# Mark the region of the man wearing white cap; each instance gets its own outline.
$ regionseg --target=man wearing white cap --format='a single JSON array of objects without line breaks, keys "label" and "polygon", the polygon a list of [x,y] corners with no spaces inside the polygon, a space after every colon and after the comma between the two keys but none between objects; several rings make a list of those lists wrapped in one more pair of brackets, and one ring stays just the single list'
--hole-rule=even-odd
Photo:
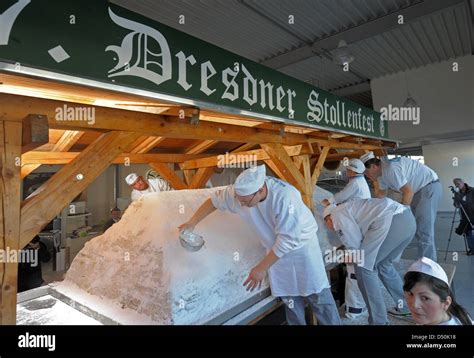
[{"label": "man wearing white cap", "polygon": [[438,205],[442,194],[442,188],[437,175],[433,170],[418,161],[403,157],[398,157],[390,160],[386,157],[376,158],[373,152],[368,152],[361,157],[362,162],[364,162],[366,168],[365,175],[373,181],[378,180],[379,184],[380,190],[376,192],[376,197],[384,197],[388,188],[402,193],[402,197],[401,204],[411,206],[416,219],[417,227],[415,236],[417,241],[418,251],[418,257],[429,257],[436,262],[437,256],[434,234],[434,228]]},{"label": "man wearing white cap", "polygon": [[388,324],[387,313],[380,285],[379,278],[387,289],[397,306],[388,312],[397,315],[404,316],[409,314],[404,298],[403,283],[400,276],[393,266],[393,262],[398,258],[412,239],[416,229],[415,220],[410,210],[404,206],[388,198],[382,199],[353,199],[337,206],[330,205],[325,208],[323,214],[325,222],[328,228],[337,232],[340,240],[347,250],[357,253],[358,262],[354,262],[358,285],[361,291],[369,313],[369,324],[380,325]]},{"label": "man wearing white cap", "polygon": [[326,206],[330,204],[339,204],[351,199],[358,198],[366,199],[371,197],[370,189],[364,176],[365,167],[362,161],[358,159],[350,159],[346,168],[346,173],[349,180],[348,184],[344,188],[344,189],[337,193],[332,197],[328,199],[322,200],[322,205]]},{"label": "man wearing white cap", "polygon": [[405,275],[403,288],[405,292],[406,300],[414,321],[418,324],[429,325],[472,325],[473,323],[471,318],[465,309],[457,303],[454,296],[446,273],[440,265],[428,258],[423,257],[412,264]]},{"label": "man wearing white cap", "polygon": [[266,176],[265,166],[262,165],[244,170],[237,178],[234,184],[216,192],[200,207],[189,221],[179,227],[180,230],[193,228],[202,220],[217,209],[238,214],[255,230],[268,253],[251,271],[244,284],[249,291],[259,287],[268,272],[272,294],[276,297],[281,297],[285,305],[288,324],[305,324],[304,309],[304,297],[308,300],[321,325],[342,324],[331,292],[317,236],[317,223],[309,208],[305,206],[297,189],[285,182],[275,178]]},{"label": "man wearing white cap", "polygon": [[[366,199],[371,198],[370,190],[364,175],[365,167],[361,160],[357,159],[350,159],[346,168],[346,173],[349,180],[348,184],[339,192],[329,199],[324,199],[321,204],[325,206],[332,204],[339,204],[354,199]],[[365,305],[363,297],[358,287],[354,264],[346,263],[346,269],[347,273],[344,292],[346,317],[354,319],[364,311]]]},{"label": "man wearing white cap", "polygon": [[168,182],[161,178],[152,178],[147,181],[141,176],[140,176],[135,173],[130,173],[125,179],[126,183],[132,188],[131,197],[131,201],[133,202],[148,194],[153,193],[164,191],[168,191],[172,190]]}]

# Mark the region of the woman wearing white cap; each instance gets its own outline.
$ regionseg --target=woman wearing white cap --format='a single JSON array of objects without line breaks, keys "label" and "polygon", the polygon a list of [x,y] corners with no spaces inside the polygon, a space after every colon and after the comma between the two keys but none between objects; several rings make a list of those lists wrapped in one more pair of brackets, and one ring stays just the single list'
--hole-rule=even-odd
[{"label": "woman wearing white cap", "polygon": [[281,297],[285,305],[288,324],[305,324],[304,297],[308,300],[321,325],[342,324],[330,288],[317,235],[317,223],[309,208],[305,206],[297,189],[285,182],[265,175],[265,165],[244,170],[237,178],[234,184],[215,192],[196,212],[188,222],[180,226],[179,230],[192,229],[202,220],[217,209],[229,211],[238,215],[255,230],[268,253],[251,271],[244,285],[251,291],[260,286],[268,271],[272,294],[276,297]]},{"label": "woman wearing white cap", "polygon": [[380,279],[395,302],[397,306],[388,312],[401,316],[410,314],[404,301],[403,284],[402,279],[392,264],[402,253],[411,240],[416,229],[415,220],[410,210],[404,206],[388,198],[383,199],[353,199],[337,206],[330,205],[326,207],[323,214],[325,222],[328,228],[337,232],[340,240],[348,250],[359,252],[359,261],[355,263],[357,282],[369,312],[369,324],[382,325],[388,324],[387,312],[380,286]]},{"label": "woman wearing white cap", "polygon": [[366,168],[365,175],[369,177],[372,181],[378,180],[380,189],[376,194],[377,197],[385,197],[387,188],[403,193],[401,203],[404,205],[411,206],[417,223],[416,237],[418,249],[418,257],[428,257],[436,261],[437,257],[434,234],[434,228],[438,206],[442,193],[442,188],[437,175],[432,169],[416,160],[404,157],[398,157],[390,160],[386,157],[376,158],[373,152],[368,152],[360,158],[364,163]]},{"label": "woman wearing white cap", "polygon": [[151,178],[147,181],[140,176],[135,173],[130,173],[125,179],[126,183],[132,188],[131,197],[131,202],[135,201],[139,199],[143,196],[148,194],[153,193],[164,191],[168,191],[172,190],[172,189],[167,181],[161,178]]},{"label": "woman wearing white cap", "polygon": [[405,292],[406,300],[414,321],[418,324],[427,325],[473,325],[472,320],[466,310],[456,302],[453,294],[451,291],[448,278],[444,270],[440,265],[428,258],[423,257],[411,265],[404,277],[404,284],[403,288]]},{"label": "woman wearing white cap", "polygon": [[[361,160],[357,159],[350,159],[346,168],[346,174],[349,180],[348,184],[339,192],[329,199],[325,199],[320,203],[325,206],[332,204],[340,204],[349,200],[358,198],[361,199],[366,199],[371,198],[370,190],[364,175],[365,167]],[[352,319],[364,312],[365,306],[364,300],[358,286],[355,270],[355,265],[350,263],[346,264],[347,275],[345,283],[345,290],[344,294],[345,300],[345,316]]]}]

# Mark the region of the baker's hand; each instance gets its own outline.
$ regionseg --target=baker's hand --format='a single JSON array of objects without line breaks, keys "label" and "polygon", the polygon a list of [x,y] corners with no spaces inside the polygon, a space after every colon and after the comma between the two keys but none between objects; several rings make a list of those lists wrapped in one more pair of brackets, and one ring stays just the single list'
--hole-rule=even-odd
[{"label": "baker's hand", "polygon": [[195,230],[194,229],[194,225],[188,222],[181,224],[178,228],[180,232],[185,230],[188,229],[191,231]]},{"label": "baker's hand", "polygon": [[250,272],[248,277],[244,283],[243,286],[247,286],[247,291],[251,290],[251,292],[256,288],[260,289],[261,287],[262,282],[264,279],[266,275],[266,270],[261,269],[258,265],[257,266],[253,268]]},{"label": "baker's hand", "polygon": [[329,205],[330,205],[330,203],[328,199],[325,199],[321,201],[321,205],[325,206],[325,207]]}]

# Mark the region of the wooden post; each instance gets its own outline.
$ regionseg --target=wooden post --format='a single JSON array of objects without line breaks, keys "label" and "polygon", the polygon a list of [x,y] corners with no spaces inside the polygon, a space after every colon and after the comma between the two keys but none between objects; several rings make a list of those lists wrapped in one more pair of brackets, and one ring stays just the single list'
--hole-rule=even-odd
[{"label": "wooden post", "polygon": [[312,210],[313,210],[313,204],[312,197],[313,193],[314,185],[312,185],[312,180],[310,162],[310,157],[309,155],[305,155],[302,159],[303,170],[304,178],[305,189],[303,197],[303,200],[308,207]]},{"label": "wooden post", "polygon": [[280,176],[294,186],[300,191],[304,202],[312,211],[312,191],[310,175],[310,168],[309,155],[301,156],[301,163],[303,167],[304,176],[293,161],[288,153],[282,145],[274,143],[267,143],[265,144],[261,144],[262,147],[271,159],[271,163],[266,163]]},{"label": "wooden post", "polygon": [[198,169],[196,173],[193,177],[191,184],[189,185],[189,189],[195,189],[202,188],[214,173],[214,167],[205,167],[207,168],[202,168]]},{"label": "wooden post", "polygon": [[313,172],[312,177],[311,184],[313,188],[316,184],[319,177],[320,173],[330,149],[330,147],[324,147],[321,151],[321,153],[319,157]]},{"label": "wooden post", "polygon": [[304,179],[302,174],[297,168],[295,164],[282,145],[274,143],[267,143],[265,144],[261,144],[261,146],[265,151],[268,155],[274,164],[280,171],[282,175],[284,175],[286,180],[291,184],[300,190],[304,189]]},{"label": "wooden post", "polygon": [[149,165],[159,173],[163,178],[169,182],[173,189],[181,190],[182,189],[188,189],[188,187],[178,176],[166,163],[150,163]]},{"label": "wooden post", "polygon": [[[22,147],[22,122],[16,122],[0,121],[0,249],[15,251],[23,247],[20,243],[20,207],[21,201],[20,190],[21,186],[20,171],[21,164],[20,162]],[[0,262],[0,283],[1,287],[0,296],[0,324],[16,324],[16,306],[18,263]]]}]

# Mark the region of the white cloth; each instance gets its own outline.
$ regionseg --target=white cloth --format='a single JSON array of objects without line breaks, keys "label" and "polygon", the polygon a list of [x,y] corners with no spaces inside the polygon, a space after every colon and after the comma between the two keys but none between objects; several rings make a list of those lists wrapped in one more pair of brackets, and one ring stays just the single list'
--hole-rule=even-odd
[{"label": "white cloth", "polygon": [[411,187],[414,193],[418,192],[421,188],[434,181],[438,180],[438,176],[432,169],[416,160],[405,157],[398,157],[390,160],[386,157],[381,157],[382,174],[379,178],[380,189],[385,190],[389,188],[399,192],[401,187],[402,187],[408,183]]},{"label": "white cloth", "polygon": [[361,292],[359,288],[355,272],[355,264],[346,264],[347,276],[345,282],[345,291],[344,295],[345,301],[345,316],[350,319],[356,318],[365,311],[366,305]]},{"label": "white cloth", "polygon": [[333,211],[331,215],[334,227],[339,236],[340,240],[347,249],[364,249],[364,262],[360,266],[369,270],[373,270],[378,251],[383,242],[388,234],[393,216],[410,209],[388,198],[379,199],[373,198],[371,199],[353,199],[337,206]]},{"label": "white cloth", "polygon": [[234,183],[237,177],[235,173],[231,170],[226,168],[222,173],[216,173],[210,178],[206,184],[206,187],[209,188],[224,186],[230,185]]},{"label": "white cloth", "polygon": [[321,291],[329,286],[322,255],[317,236],[318,227],[316,221],[309,208],[305,206],[297,189],[287,183],[272,177],[266,177],[265,181],[268,191],[266,199],[251,208],[242,206],[234,196],[234,190],[232,185],[218,191],[211,196],[212,203],[218,209],[223,211],[227,210],[237,214],[255,230],[268,253],[271,249],[280,259],[272,265],[268,271],[272,294],[277,297],[286,296],[308,296]]},{"label": "white cloth", "polygon": [[348,200],[357,198],[366,199],[371,198],[371,195],[369,187],[365,178],[362,174],[361,176],[350,177],[348,184],[344,188],[344,189],[337,193],[332,197],[328,199],[330,203],[340,204]]},{"label": "white cloth", "polygon": [[139,199],[143,196],[148,194],[153,193],[164,191],[168,191],[172,190],[168,182],[165,180],[161,178],[152,178],[148,180],[149,187],[147,189],[140,191],[141,190],[132,189],[131,196],[131,201],[133,202]]}]

